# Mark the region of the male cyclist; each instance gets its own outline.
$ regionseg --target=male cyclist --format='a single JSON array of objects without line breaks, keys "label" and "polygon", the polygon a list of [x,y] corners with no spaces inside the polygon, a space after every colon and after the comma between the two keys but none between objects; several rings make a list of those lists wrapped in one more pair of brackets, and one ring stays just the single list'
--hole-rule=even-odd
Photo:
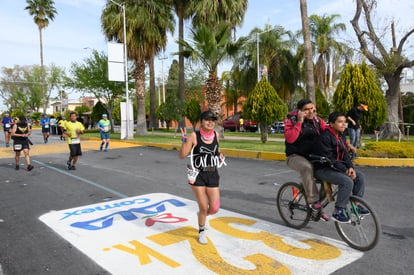
[{"label": "male cyclist", "polygon": [[[325,130],[327,126],[323,119],[315,115],[316,109],[314,104],[309,99],[302,99],[297,104],[297,110],[288,113],[285,123],[284,136],[285,134],[286,156],[287,156],[286,160],[287,164],[290,168],[299,172],[301,177],[307,199],[310,207],[314,210],[320,211],[322,206],[319,200],[319,193],[314,180],[313,167],[308,159],[309,155],[313,153],[315,144],[321,133]],[[321,213],[321,219],[328,222],[329,218],[325,213]]]}]

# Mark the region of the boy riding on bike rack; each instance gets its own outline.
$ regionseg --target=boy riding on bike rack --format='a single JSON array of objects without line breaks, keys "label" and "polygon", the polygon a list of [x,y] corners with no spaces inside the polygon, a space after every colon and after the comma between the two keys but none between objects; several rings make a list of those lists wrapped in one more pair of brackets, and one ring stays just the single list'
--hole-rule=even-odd
[{"label": "boy riding on bike rack", "polygon": [[[315,147],[318,154],[329,159],[332,165],[327,166],[320,163],[314,163],[315,175],[318,179],[337,185],[339,189],[335,204],[335,209],[332,218],[336,221],[342,223],[347,223],[351,220],[344,209],[351,195],[352,194],[363,198],[365,186],[364,179],[364,174],[354,168],[348,150],[349,145],[347,143],[344,134],[346,127],[346,118],[344,114],[339,112],[334,112],[329,115],[329,125],[318,139]],[[368,211],[358,204],[357,208],[359,215],[370,215]]]}]

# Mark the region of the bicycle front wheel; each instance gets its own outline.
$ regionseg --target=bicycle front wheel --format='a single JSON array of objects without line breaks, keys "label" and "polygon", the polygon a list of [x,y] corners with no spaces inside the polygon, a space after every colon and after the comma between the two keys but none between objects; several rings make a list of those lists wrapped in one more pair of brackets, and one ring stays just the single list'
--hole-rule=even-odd
[{"label": "bicycle front wheel", "polygon": [[[381,232],[381,228],[379,220],[373,208],[366,202],[362,199],[355,196],[351,196],[349,201],[346,207],[346,211],[350,219],[350,223],[343,223],[335,222],[336,228],[341,238],[351,247],[358,250],[363,251],[367,251],[375,247],[379,240]],[[362,215],[358,213],[357,208],[358,204],[367,210],[368,210],[369,214],[367,215]]]},{"label": "bicycle front wheel", "polygon": [[298,229],[305,227],[310,220],[311,212],[306,199],[304,192],[303,187],[297,183],[289,182],[282,185],[279,190],[277,196],[277,208],[282,219],[288,226]]}]

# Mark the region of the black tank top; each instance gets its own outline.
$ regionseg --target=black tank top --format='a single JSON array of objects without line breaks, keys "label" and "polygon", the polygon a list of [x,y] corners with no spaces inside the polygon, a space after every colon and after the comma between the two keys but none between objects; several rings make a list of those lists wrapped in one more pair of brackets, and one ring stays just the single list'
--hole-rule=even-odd
[{"label": "black tank top", "polygon": [[214,139],[211,144],[207,144],[202,140],[200,131],[196,131],[197,143],[193,150],[192,159],[193,164],[195,168],[199,169],[205,167],[215,167],[220,162],[219,153],[219,145],[217,139],[216,132],[214,132]]},{"label": "black tank top", "polygon": [[[26,123],[20,122],[16,124],[17,127],[15,133],[18,134],[27,134],[29,131],[29,125]],[[25,140],[28,138],[26,137],[15,136],[14,139],[15,140],[21,140],[19,141]]]}]

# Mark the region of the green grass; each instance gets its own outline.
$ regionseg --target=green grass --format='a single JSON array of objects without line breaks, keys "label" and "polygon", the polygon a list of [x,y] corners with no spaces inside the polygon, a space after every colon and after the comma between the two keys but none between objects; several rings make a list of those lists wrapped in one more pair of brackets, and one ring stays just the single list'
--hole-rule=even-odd
[{"label": "green grass", "polygon": [[[284,142],[280,141],[269,141],[264,145],[260,140],[260,134],[251,133],[247,133],[249,135],[244,135],[245,133],[230,133],[226,132],[225,136],[253,137],[257,139],[253,140],[241,140],[225,139],[220,140],[220,148],[235,149],[255,151],[276,152],[284,153],[285,149]],[[148,134],[144,136],[136,136],[130,141],[159,143],[177,145],[181,145],[181,133],[177,133],[176,137],[174,137],[174,133],[158,132],[148,132]],[[84,134],[87,137],[92,137],[99,138],[99,133],[88,132]],[[120,133],[111,134],[111,139],[120,139]],[[276,137],[276,135],[269,135],[269,137]],[[277,137],[283,138],[283,134]]]},{"label": "green grass", "polygon": [[[268,140],[266,144],[263,144],[260,140],[260,133],[249,133],[225,132],[225,138],[220,140],[220,148],[245,150],[261,152],[272,152],[285,153],[285,145],[284,141],[278,141]],[[365,146],[359,149],[358,152],[361,157],[381,157],[404,158],[414,158],[414,137],[409,141],[403,140],[400,142],[396,141],[376,142],[371,136],[364,136],[362,142]],[[173,131],[168,132],[164,130],[158,131],[159,130],[152,132],[150,130],[146,136],[135,136],[131,141],[168,144],[179,146],[181,145],[181,133],[177,132],[176,136]],[[99,138],[99,133],[95,131],[88,131],[84,136]],[[268,136],[271,138],[284,138],[283,134],[273,134]],[[120,133],[111,134],[111,139],[120,139]],[[255,140],[247,140],[242,138],[245,137],[253,137]],[[240,137],[240,139],[226,139],[226,137]]]}]

